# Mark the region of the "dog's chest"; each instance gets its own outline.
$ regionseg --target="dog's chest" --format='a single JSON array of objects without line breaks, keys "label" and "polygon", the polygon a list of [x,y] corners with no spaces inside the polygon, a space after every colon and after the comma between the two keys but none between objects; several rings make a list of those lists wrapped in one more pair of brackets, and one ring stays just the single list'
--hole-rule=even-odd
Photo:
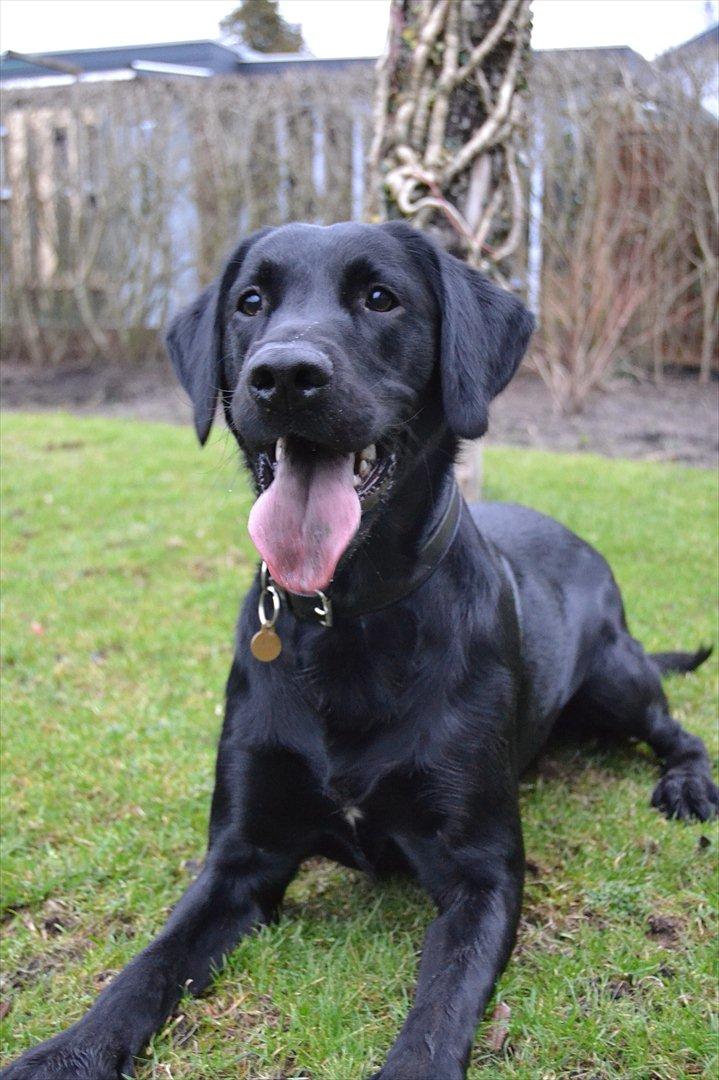
[{"label": "dog's chest", "polygon": [[326,790],[332,810],[324,822],[324,835],[340,842],[358,865],[377,863],[387,842],[409,835],[433,836],[440,824],[437,813],[427,796],[427,778],[401,765],[394,767],[379,755],[376,760],[360,759],[355,766],[331,772]]},{"label": "dog's chest", "polygon": [[431,738],[432,721],[441,692],[436,675],[429,686],[417,666],[422,644],[414,622],[396,623],[391,634],[378,618],[369,626],[357,622],[343,634],[315,634],[298,654],[297,678],[304,699],[315,714],[321,760],[314,763],[316,774],[339,816],[359,837],[368,827],[391,828],[417,816],[418,775]]},{"label": "dog's chest", "polygon": [[369,618],[348,620],[347,624],[329,629],[317,628],[298,636],[295,653],[297,677],[307,701],[328,724],[328,729],[336,733],[343,730],[362,731],[381,723],[391,723],[412,707],[411,697],[421,644],[415,620],[390,619],[379,614]]},{"label": "dog's chest", "polygon": [[429,802],[426,793],[445,687],[434,666],[426,663],[427,640],[412,614],[402,617],[361,619],[328,629],[286,620],[278,628],[284,644],[278,668],[258,671],[268,678],[252,688],[267,720],[258,738],[259,753],[247,775],[249,803],[265,808],[252,818],[259,831],[284,827],[294,833],[315,832],[336,837],[356,850],[369,850],[380,838],[412,831],[430,832],[437,824],[425,820]]}]

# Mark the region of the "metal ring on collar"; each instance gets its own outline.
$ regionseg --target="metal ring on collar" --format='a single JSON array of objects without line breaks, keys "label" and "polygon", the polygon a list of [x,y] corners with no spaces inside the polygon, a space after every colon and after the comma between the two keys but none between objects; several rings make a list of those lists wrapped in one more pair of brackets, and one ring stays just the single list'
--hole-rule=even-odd
[{"label": "metal ring on collar", "polygon": [[[263,585],[260,592],[258,603],[258,618],[263,629],[271,629],[276,623],[281,607],[281,603],[279,594],[273,583],[269,581],[265,584],[266,579],[264,573],[267,569],[263,563]],[[269,596],[272,602],[272,612],[268,615],[266,611],[266,601]]]}]

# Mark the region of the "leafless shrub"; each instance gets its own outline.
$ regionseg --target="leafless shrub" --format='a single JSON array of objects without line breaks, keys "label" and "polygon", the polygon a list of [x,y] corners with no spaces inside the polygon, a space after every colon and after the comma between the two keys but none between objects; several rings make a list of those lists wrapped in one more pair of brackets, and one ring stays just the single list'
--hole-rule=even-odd
[{"label": "leafless shrub", "polygon": [[717,263],[717,124],[702,107],[698,88],[672,74],[651,73],[638,83],[623,69],[613,77],[578,78],[576,70],[551,59],[534,66],[535,166],[542,170],[540,327],[534,362],[561,409],[579,410],[591,390],[606,383],[619,367],[652,371],[659,380],[668,361],[699,363],[702,377],[708,379],[716,349]]}]

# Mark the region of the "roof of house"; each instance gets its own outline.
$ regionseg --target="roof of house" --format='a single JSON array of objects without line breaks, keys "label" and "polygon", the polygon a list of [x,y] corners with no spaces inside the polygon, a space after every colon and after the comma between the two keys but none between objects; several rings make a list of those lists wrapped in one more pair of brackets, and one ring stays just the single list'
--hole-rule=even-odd
[{"label": "roof of house", "polygon": [[286,68],[294,66],[312,69],[330,71],[345,70],[349,68],[365,68],[371,71],[377,61],[377,57],[318,58],[293,54],[262,55],[254,54],[259,58],[254,57],[250,60],[243,60],[239,65],[238,70],[240,74],[252,75],[278,73],[282,67]]},{"label": "roof of house", "polygon": [[590,69],[597,65],[613,67],[617,70],[628,71],[632,74],[639,77],[647,75],[651,72],[651,64],[639,53],[627,46],[600,46],[592,47],[550,49],[534,50],[534,55],[539,60],[558,61],[565,65],[575,67],[579,75],[583,69]]},{"label": "roof of house", "polygon": [[531,59],[540,76],[540,82],[534,84],[537,91],[542,84],[541,76],[547,73],[552,80],[559,72],[562,78],[578,88],[582,88],[588,93],[592,92],[590,88],[597,84],[619,86],[623,85],[627,78],[645,94],[652,94],[656,86],[656,72],[649,61],[630,47],[623,46],[535,50]]},{"label": "roof of house", "polygon": [[719,56],[719,22],[702,32],[682,43],[667,50],[655,58],[655,63],[661,66],[666,62],[671,63],[681,59],[704,55],[716,61]]},{"label": "roof of house", "polygon": [[43,78],[82,75],[89,77],[121,72],[131,75],[166,74],[206,76],[259,74],[274,72],[291,64],[333,70],[360,65],[370,66],[375,58],[336,58],[325,60],[298,54],[263,55],[247,49],[209,40],[53,52],[16,56],[6,53],[0,56],[0,81],[35,80]]},{"label": "roof of house", "polygon": [[51,63],[47,66],[34,60],[29,56],[21,58],[8,57],[5,53],[0,59],[0,79],[30,78],[45,75],[51,70],[60,70],[60,65],[85,73],[129,69],[134,61],[148,61],[210,70],[214,74],[235,74],[242,58],[236,50],[212,40],[145,45],[51,52],[37,55],[37,60],[46,59]]},{"label": "roof of house", "polygon": [[716,121],[719,116],[719,66],[717,62],[719,55],[719,22],[698,35],[658,56],[653,63],[659,72],[678,78],[690,95],[700,92],[703,109]]},{"label": "roof of house", "polygon": [[[372,67],[376,57],[320,59],[302,54],[262,54],[240,45],[236,46],[212,40],[201,40],[54,52],[16,57],[5,53],[0,56],[0,81],[20,80],[32,82],[60,76],[64,67],[69,78],[77,73],[92,78],[123,72],[129,77],[156,74],[198,76],[268,74],[295,66],[333,71],[356,67]],[[535,50],[540,63],[543,57],[576,67],[578,76],[600,65],[630,72],[636,79],[648,81],[653,73],[652,64],[629,46]],[[661,55],[655,62],[659,66],[681,56],[690,56],[716,48],[719,41],[719,23],[702,33]]]}]

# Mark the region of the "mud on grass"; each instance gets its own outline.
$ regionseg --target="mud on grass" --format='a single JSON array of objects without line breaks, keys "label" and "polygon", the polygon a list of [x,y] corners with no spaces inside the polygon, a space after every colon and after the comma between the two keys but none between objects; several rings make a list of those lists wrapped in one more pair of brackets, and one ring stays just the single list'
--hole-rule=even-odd
[{"label": "mud on grass", "polygon": [[[13,415],[4,417],[3,851],[1,1027],[4,1063],[25,1047],[74,1021],[108,980],[148,941],[201,862],[223,690],[238,603],[255,563],[244,529],[250,497],[223,436],[200,455],[187,428],[91,418]],[[497,994],[511,1009],[506,1042],[493,1050],[484,1021],[473,1056],[471,1077],[662,1080],[715,1075],[716,827],[667,823],[647,806],[657,770],[643,747],[557,743],[522,784],[528,870],[519,944]],[[313,1080],[355,1080],[380,1063],[407,1011],[429,904],[411,884],[378,889],[361,876],[317,859],[307,865],[291,888],[280,923],[241,944],[208,995],[183,1001],[138,1068],[139,1079],[214,1080],[303,1077]],[[553,514],[594,542],[610,559],[625,593],[632,628],[653,649],[716,641],[714,480],[711,474],[676,467],[490,448],[486,460],[488,497],[520,500]],[[677,717],[717,748],[715,657],[697,675],[667,683]]]}]

